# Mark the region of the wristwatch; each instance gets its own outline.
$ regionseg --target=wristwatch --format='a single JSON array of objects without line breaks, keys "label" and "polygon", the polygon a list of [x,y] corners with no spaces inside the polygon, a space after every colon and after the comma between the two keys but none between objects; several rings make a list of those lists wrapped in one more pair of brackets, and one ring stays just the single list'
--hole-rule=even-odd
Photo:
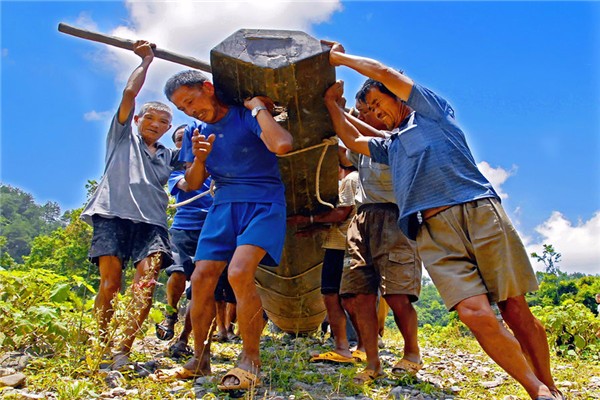
[{"label": "wristwatch", "polygon": [[257,114],[262,110],[267,110],[267,107],[263,106],[256,106],[256,107],[252,109],[251,113],[252,117],[256,118]]}]

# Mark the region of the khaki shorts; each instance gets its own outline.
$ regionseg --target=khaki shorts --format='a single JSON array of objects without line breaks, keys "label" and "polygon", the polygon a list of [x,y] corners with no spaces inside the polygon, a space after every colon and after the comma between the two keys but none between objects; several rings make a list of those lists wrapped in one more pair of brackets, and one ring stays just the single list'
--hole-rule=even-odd
[{"label": "khaki shorts", "polygon": [[417,237],[418,251],[428,272],[449,311],[463,300],[477,295],[486,294],[491,302],[500,302],[538,289],[537,281],[527,253],[517,233],[497,198],[486,198],[451,207],[424,221]]},{"label": "khaki shorts", "polygon": [[344,266],[340,291],[340,295],[363,294],[376,294],[379,289],[383,295],[407,294],[413,302],[417,300],[421,290],[422,263],[416,253],[416,244],[408,240],[401,232],[397,225],[398,209],[394,204],[370,204],[361,206],[356,215],[352,220],[347,233],[348,243],[348,253],[351,258],[351,262]]}]

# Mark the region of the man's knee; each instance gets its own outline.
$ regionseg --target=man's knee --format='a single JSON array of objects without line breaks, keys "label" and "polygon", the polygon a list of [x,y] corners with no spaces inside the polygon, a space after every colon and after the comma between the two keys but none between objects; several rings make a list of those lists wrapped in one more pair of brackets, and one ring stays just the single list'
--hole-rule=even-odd
[{"label": "man's knee", "polygon": [[410,300],[409,296],[404,294],[392,294],[390,295],[384,295],[383,297],[385,301],[393,310],[397,310],[401,311],[408,310],[413,308],[412,302]]},{"label": "man's knee", "polygon": [[99,290],[108,293],[115,293],[119,291],[121,287],[122,275],[122,270],[120,262],[114,257],[101,257],[99,267],[100,273],[100,277]]},{"label": "man's knee", "polygon": [[200,261],[197,262],[193,273],[190,280],[192,286],[192,290],[194,291],[208,283],[214,283],[215,287],[222,270],[217,263],[209,262],[204,262]]},{"label": "man's knee", "polygon": [[251,270],[241,267],[237,267],[230,265],[228,271],[228,280],[233,289],[242,287],[254,283],[254,275]]},{"label": "man's knee", "polygon": [[499,329],[500,327],[499,323],[485,296],[477,296],[462,301],[455,307],[461,321],[474,333],[489,333]]}]

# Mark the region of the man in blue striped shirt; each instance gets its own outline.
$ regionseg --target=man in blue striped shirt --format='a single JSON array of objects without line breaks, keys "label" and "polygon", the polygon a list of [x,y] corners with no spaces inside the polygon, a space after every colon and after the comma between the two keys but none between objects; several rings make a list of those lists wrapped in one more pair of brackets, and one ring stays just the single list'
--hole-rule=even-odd
[{"label": "man in blue striped shirt", "polygon": [[[462,132],[456,122],[453,109],[447,101],[399,72],[371,59],[347,54],[339,43],[330,43],[330,63],[335,66],[344,65],[372,79],[360,97],[393,134],[389,138],[369,137],[361,135],[372,129],[344,112],[337,102],[343,93],[343,84],[340,80],[326,91],[325,99],[335,130],[349,149],[371,157],[373,161],[389,165],[392,173],[394,192],[399,209],[399,226],[408,237],[417,241],[418,252],[448,309],[457,311],[460,319],[472,332],[486,353],[525,388],[532,399],[542,400],[561,399],[562,395],[556,387],[551,374],[547,339],[543,325],[532,315],[524,297],[525,293],[538,289],[535,275],[522,242],[500,204],[500,199],[491,185],[478,169]],[[504,319],[513,332],[514,336],[498,322],[491,306],[496,301]]]}]

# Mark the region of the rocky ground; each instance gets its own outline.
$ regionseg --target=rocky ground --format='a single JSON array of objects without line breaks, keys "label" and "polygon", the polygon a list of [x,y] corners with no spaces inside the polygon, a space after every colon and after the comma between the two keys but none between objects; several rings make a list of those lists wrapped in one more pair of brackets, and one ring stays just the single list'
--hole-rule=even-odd
[{"label": "rocky ground", "polygon": [[[330,342],[318,337],[295,338],[282,334],[268,334],[262,340],[263,386],[252,392],[235,394],[250,399],[281,400],[304,399],[356,400],[377,399],[410,399],[419,400],[442,399],[493,399],[514,400],[526,398],[524,391],[481,352],[475,342],[467,349],[423,346],[422,353],[425,365],[416,378],[399,379],[390,375],[362,388],[351,383],[352,377],[363,366],[308,362],[311,353],[329,349]],[[179,364],[165,356],[167,344],[149,335],[138,343],[133,357],[136,361],[122,372],[101,372],[101,384],[81,394],[65,395],[65,390],[36,390],[36,377],[29,375],[27,366],[32,357],[14,352],[0,356],[0,392],[1,398],[20,399],[65,399],[69,398],[138,399],[164,398],[173,399],[228,399],[234,396],[216,390],[217,378],[233,366],[241,347],[239,343],[213,344],[213,377],[202,377],[192,381],[165,383],[153,383],[146,377],[159,368],[169,368]],[[554,363],[554,369],[559,385],[568,399],[600,399],[600,367],[598,363],[586,364],[585,376],[581,379],[583,371],[572,370],[579,365]],[[388,374],[400,353],[401,345],[392,339],[380,353],[385,369]],[[90,376],[70,377],[71,385],[79,379],[90,379]]]}]

